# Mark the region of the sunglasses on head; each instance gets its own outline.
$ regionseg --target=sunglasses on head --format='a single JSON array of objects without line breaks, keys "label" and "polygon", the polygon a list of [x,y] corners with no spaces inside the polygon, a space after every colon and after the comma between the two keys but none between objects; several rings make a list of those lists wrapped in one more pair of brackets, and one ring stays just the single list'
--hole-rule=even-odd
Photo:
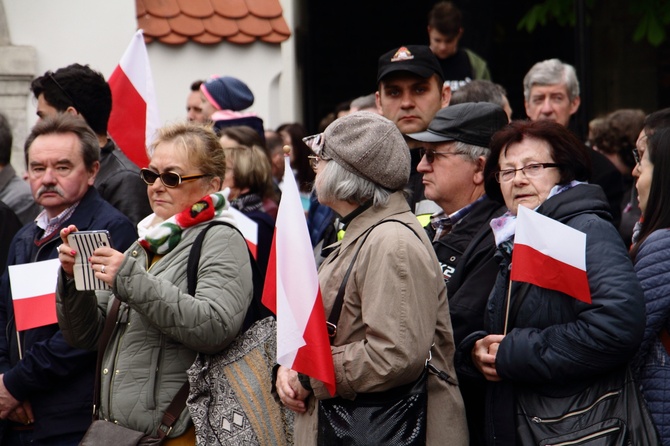
[{"label": "sunglasses on head", "polygon": [[170,171],[161,173],[156,172],[150,169],[144,168],[140,170],[140,176],[147,185],[153,185],[159,177],[165,187],[173,188],[179,186],[182,182],[189,181],[208,176],[207,174],[200,174],[183,176],[175,172]]}]

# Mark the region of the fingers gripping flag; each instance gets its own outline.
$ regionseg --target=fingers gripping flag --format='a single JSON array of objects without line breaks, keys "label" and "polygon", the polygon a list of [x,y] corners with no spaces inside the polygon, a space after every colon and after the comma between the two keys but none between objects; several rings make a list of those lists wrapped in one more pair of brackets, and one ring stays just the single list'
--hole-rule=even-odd
[{"label": "fingers gripping flag", "polygon": [[591,303],[591,295],[586,270],[586,234],[527,208],[519,205],[512,261],[511,280],[530,283],[545,288],[560,291],[574,298],[587,303]]},{"label": "fingers gripping flag", "polygon": [[276,226],[266,276],[262,302],[277,315],[277,357],[278,363],[323,382],[332,396],[335,392],[335,376],[323,305],[320,291],[315,261],[304,214],[296,182],[290,166],[288,155],[285,159],[284,188],[277,214]]},{"label": "fingers gripping flag", "polygon": [[133,37],[120,62],[113,72],[108,81],[112,94],[112,110],[108,125],[108,133],[128,158],[141,168],[146,167],[148,163],[147,148],[153,139],[155,131],[160,127],[156,97],[148,55],[144,41],[142,30],[138,30]]}]

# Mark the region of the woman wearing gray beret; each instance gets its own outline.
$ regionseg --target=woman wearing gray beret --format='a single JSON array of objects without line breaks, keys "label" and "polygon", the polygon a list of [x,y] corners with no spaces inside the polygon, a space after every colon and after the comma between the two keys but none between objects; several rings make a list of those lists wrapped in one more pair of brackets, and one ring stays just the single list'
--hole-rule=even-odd
[{"label": "woman wearing gray beret", "polygon": [[[463,404],[458,387],[453,363],[454,345],[444,281],[431,244],[408,205],[403,191],[410,173],[409,150],[400,132],[392,122],[374,113],[358,112],[336,120],[322,134],[311,137],[309,142],[315,154],[312,159],[316,175],[314,187],[319,202],[332,208],[341,218],[345,232],[344,237],[332,246],[332,250],[319,269],[319,279],[326,317],[330,324],[331,345],[336,379],[336,395],[332,398],[323,383],[282,366],[277,373],[276,389],[281,402],[296,413],[295,444],[391,444],[467,445],[468,437]],[[404,395],[407,386],[422,381],[426,381],[427,403],[419,403],[410,413],[426,413],[425,420],[400,442],[379,431],[378,417],[373,416],[363,421],[355,415],[340,430],[332,416],[332,404],[348,403],[356,406],[372,394]],[[396,411],[399,426],[408,421],[408,414]],[[357,428],[358,438],[347,437]],[[367,435],[377,435],[374,439],[360,440]]]}]

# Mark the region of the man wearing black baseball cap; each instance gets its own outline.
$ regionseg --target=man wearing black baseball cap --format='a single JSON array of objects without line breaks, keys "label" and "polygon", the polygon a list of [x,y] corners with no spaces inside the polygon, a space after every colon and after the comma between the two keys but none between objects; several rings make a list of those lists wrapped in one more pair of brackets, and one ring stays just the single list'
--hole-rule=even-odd
[{"label": "man wearing black baseball cap", "polygon": [[[435,201],[442,210],[431,216],[431,224],[426,227],[426,231],[433,241],[433,247],[440,262],[447,286],[450,312],[456,347],[468,335],[484,328],[484,318],[487,299],[496,279],[498,267],[494,258],[495,244],[489,222],[504,213],[505,207],[487,197],[484,188],[484,167],[490,152],[488,145],[493,134],[508,123],[508,116],[500,106],[486,102],[456,104],[439,110],[425,132],[408,134],[410,138],[425,144],[418,168],[423,177],[426,198]],[[479,437],[484,433],[484,393],[481,385],[465,376],[459,376],[460,387],[465,404],[472,444],[484,444]]]},{"label": "man wearing black baseball cap", "polygon": [[[379,58],[378,65],[376,102],[379,113],[396,124],[403,135],[424,131],[439,109],[448,105],[451,95],[449,87],[444,85],[442,70],[436,57],[427,45],[408,45],[390,50]],[[420,174],[415,171],[420,159],[417,151],[411,149],[411,172],[408,186],[413,192],[409,200],[411,209],[418,214],[422,213],[423,187]],[[410,149],[420,148],[423,143],[405,138]],[[437,208],[432,203],[431,213]]]}]

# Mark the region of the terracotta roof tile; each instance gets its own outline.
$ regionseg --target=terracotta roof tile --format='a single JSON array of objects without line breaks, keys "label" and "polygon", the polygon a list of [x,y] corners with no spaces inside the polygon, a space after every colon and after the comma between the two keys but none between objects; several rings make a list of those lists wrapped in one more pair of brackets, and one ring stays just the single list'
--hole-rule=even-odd
[{"label": "terracotta roof tile", "polygon": [[214,9],[210,0],[176,0],[180,8],[182,13],[191,17],[200,18],[205,18],[210,16],[214,14]]},{"label": "terracotta roof tile", "polygon": [[181,14],[175,18],[166,20],[173,32],[188,37],[198,36],[206,31],[201,19],[190,17],[184,14]]},{"label": "terracotta roof tile", "polygon": [[138,28],[144,29],[145,42],[157,41],[171,45],[181,45],[190,40],[201,44],[210,45],[225,41],[236,44],[248,44],[258,40],[269,43],[280,43],[291,37],[291,32],[283,16],[283,12],[279,0],[136,0]]},{"label": "terracotta roof tile", "polygon": [[224,17],[233,18],[242,18],[249,14],[249,10],[245,0],[211,0],[211,1],[216,13]]},{"label": "terracotta roof tile", "polygon": [[265,19],[261,19],[255,16],[251,15],[247,15],[246,17],[237,21],[240,31],[251,36],[261,37],[270,34],[273,30],[271,24]]},{"label": "terracotta roof tile", "polygon": [[180,8],[176,0],[144,0],[144,5],[146,9],[147,14],[156,17],[161,17],[165,18],[178,16],[181,12]]},{"label": "terracotta roof tile", "polygon": [[240,32],[240,33],[237,34],[233,36],[227,38],[227,40],[233,43],[242,44],[248,44],[253,42],[257,39],[253,36],[250,36]]},{"label": "terracotta roof tile", "polygon": [[245,0],[250,13],[255,16],[262,18],[275,18],[281,16],[283,12],[281,6],[277,0]]},{"label": "terracotta roof tile", "polygon": [[222,17],[218,15],[213,16],[203,20],[203,23],[206,31],[214,35],[218,35],[222,37],[227,37],[235,35],[239,32],[239,27],[236,20],[227,19]]},{"label": "terracotta roof tile", "polygon": [[207,45],[215,44],[220,42],[224,39],[222,37],[206,32],[202,34],[197,36],[192,37],[191,41],[192,40],[196,42]]}]

